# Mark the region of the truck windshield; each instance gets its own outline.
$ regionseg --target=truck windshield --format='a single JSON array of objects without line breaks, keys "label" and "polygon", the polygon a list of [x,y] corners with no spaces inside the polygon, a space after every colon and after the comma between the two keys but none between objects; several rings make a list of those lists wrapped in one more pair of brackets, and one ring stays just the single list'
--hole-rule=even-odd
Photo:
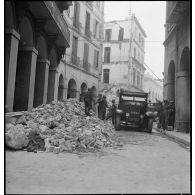
[{"label": "truck windshield", "polygon": [[121,96],[122,101],[123,100],[130,101],[141,101],[145,102],[147,100],[143,97],[139,97],[127,96]]}]

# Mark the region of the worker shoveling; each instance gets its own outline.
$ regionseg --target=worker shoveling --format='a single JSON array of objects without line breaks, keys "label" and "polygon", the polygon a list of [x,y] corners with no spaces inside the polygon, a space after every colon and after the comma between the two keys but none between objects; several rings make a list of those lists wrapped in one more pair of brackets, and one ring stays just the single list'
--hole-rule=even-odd
[{"label": "worker shoveling", "polygon": [[6,144],[9,148],[16,149],[24,149],[30,152],[44,151],[57,153],[62,152],[80,152],[97,151],[103,147],[112,146],[121,146],[121,143],[117,139],[115,135],[113,126],[110,121],[104,121],[99,119],[93,111],[90,111],[90,116],[85,116],[84,104],[75,99],[69,99],[67,100],[62,100],[62,101],[50,104],[42,105],[36,108],[33,108],[31,112],[25,112],[21,117],[6,124]]}]

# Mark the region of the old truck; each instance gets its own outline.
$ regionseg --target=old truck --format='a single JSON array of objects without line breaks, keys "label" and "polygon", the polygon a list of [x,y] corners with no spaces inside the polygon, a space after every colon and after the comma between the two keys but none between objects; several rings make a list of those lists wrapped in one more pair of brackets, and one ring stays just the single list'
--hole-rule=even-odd
[{"label": "old truck", "polygon": [[140,92],[134,92],[125,90],[121,90],[118,95],[119,95],[119,103],[115,113],[115,128],[116,130],[120,130],[122,125],[123,126],[136,127],[140,130],[143,131],[152,132],[153,122],[155,117],[157,113],[154,112],[149,109],[148,102],[148,93]]}]

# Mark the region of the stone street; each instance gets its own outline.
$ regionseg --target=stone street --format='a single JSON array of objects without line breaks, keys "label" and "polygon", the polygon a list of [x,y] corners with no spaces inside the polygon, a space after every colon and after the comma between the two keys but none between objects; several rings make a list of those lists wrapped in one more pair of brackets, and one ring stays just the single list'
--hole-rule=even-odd
[{"label": "stone street", "polygon": [[54,153],[29,153],[25,151],[6,151],[6,193],[49,193],[53,194],[58,193],[190,193],[190,153],[189,149],[183,147],[169,140],[164,136],[153,130],[152,134],[132,131],[121,131],[117,132],[120,139],[125,145],[120,148],[104,148],[101,152],[95,153],[74,154],[68,153],[52,154]]}]

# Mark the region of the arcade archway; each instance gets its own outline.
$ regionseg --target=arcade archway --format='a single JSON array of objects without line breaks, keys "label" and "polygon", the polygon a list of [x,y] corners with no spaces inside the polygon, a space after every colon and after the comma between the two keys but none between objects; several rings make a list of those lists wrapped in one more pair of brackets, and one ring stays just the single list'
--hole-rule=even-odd
[{"label": "arcade archway", "polygon": [[68,88],[67,99],[72,98],[76,98],[76,94],[77,90],[76,81],[74,79],[70,79],[68,83]]}]

